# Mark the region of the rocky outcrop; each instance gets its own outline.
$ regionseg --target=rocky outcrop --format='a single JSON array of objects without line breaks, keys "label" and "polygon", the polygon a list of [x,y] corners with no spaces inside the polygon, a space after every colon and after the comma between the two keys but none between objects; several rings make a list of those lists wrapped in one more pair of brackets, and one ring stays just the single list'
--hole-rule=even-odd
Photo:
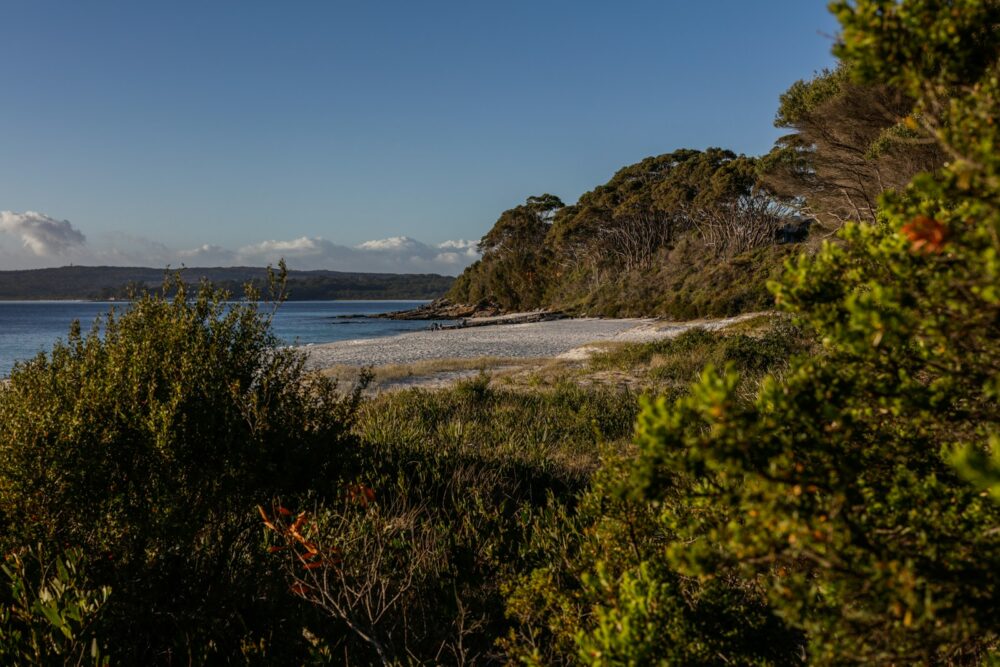
[{"label": "rocky outcrop", "polygon": [[445,298],[441,298],[414,309],[387,313],[375,316],[381,318],[403,320],[434,320],[461,319],[485,317],[493,317],[502,314],[502,309],[495,304],[484,301],[473,305],[465,304],[456,304]]}]

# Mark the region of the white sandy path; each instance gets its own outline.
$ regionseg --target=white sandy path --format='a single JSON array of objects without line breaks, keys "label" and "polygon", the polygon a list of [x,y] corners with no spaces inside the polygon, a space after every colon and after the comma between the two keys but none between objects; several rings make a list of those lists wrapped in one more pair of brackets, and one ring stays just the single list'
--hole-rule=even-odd
[{"label": "white sandy path", "polygon": [[391,364],[405,364],[434,359],[477,358],[484,357],[507,358],[548,358],[583,359],[593,351],[587,344],[606,342],[643,342],[675,336],[694,328],[717,329],[760,314],[752,313],[730,318],[681,322],[670,322],[648,319],[608,319],[582,318],[520,324],[510,324],[430,331],[420,331],[379,338],[353,340],[306,346],[309,367],[324,368],[339,365],[362,366],[379,366]]}]

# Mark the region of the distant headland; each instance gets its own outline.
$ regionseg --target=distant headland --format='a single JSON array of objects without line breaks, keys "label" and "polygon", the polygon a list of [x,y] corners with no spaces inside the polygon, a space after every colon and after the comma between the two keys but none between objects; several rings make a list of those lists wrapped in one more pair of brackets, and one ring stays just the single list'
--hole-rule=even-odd
[{"label": "distant headland", "polygon": [[[126,298],[132,292],[158,289],[168,272],[179,271],[186,283],[194,284],[206,280],[235,294],[241,294],[243,285],[250,282],[262,287],[267,282],[267,269],[258,267],[229,267],[168,269],[143,267],[67,266],[55,268],[26,270],[0,271],[0,300],[40,300],[45,299],[114,300]],[[435,299],[446,293],[454,281],[454,277],[432,274],[357,273],[322,270],[302,271],[291,269],[288,273],[287,291],[289,300],[323,300],[356,299],[366,300]]]}]

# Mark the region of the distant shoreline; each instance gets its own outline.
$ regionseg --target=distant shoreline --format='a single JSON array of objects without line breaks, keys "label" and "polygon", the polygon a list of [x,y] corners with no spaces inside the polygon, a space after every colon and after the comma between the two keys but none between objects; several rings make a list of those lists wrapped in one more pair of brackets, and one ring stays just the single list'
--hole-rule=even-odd
[{"label": "distant shoreline", "polygon": [[[46,298],[0,298],[0,304],[7,303],[87,303],[102,304],[131,303],[131,299],[113,299],[61,298]],[[412,298],[346,298],[342,299],[332,298],[319,298],[301,299],[287,298],[286,301],[299,302],[322,302],[355,303],[381,302],[394,303],[422,303],[430,301],[430,299]],[[237,298],[231,302],[239,302]],[[377,317],[369,315],[364,317]]]},{"label": "distant shoreline", "polygon": [[[129,293],[159,292],[167,276],[180,275],[185,283],[193,287],[204,281],[233,294],[241,294],[247,282],[263,289],[267,284],[268,270],[262,267],[183,267],[176,269],[141,267],[108,267],[69,266],[57,268],[24,270],[0,270],[0,300],[11,301],[49,300],[54,301],[90,301],[97,302],[126,300]],[[288,270],[285,287],[289,301],[364,300],[394,301],[433,300],[441,297],[452,287],[455,277],[436,274],[407,274],[343,272],[324,270]]]}]

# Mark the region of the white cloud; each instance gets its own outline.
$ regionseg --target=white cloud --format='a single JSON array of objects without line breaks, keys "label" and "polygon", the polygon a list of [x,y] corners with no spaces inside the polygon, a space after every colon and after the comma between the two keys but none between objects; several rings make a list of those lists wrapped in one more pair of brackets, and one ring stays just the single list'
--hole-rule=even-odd
[{"label": "white cloud", "polygon": [[320,237],[303,237],[287,240],[270,240],[241,247],[230,255],[223,248],[205,246],[182,253],[191,265],[204,265],[210,261],[226,264],[262,265],[275,263],[283,257],[292,269],[326,269],[359,272],[383,272],[396,273],[429,272],[456,274],[478,258],[474,242],[452,241],[432,245],[404,236],[366,241],[353,247],[336,244]]},{"label": "white cloud", "polygon": [[357,246],[360,249],[374,251],[403,252],[414,252],[423,253],[430,247],[409,237],[401,236],[388,238],[368,241],[362,243]]},{"label": "white cloud", "polygon": [[475,242],[462,240],[445,242],[431,245],[406,236],[369,240],[352,247],[338,244],[323,238],[305,236],[286,240],[273,239],[243,246],[235,250],[208,244],[178,252],[181,262],[188,266],[273,265],[284,258],[290,268],[304,270],[326,269],[353,272],[375,272],[398,273],[427,272],[456,274],[478,258]]},{"label": "white cloud", "polygon": [[234,254],[233,264],[259,266],[269,264],[276,264],[281,258],[285,259],[291,269],[321,269],[338,268],[336,264],[349,258],[352,250],[345,246],[341,246],[319,237],[300,237],[295,239],[285,240],[269,240],[241,247]]},{"label": "white cloud", "polygon": [[450,264],[460,264],[463,268],[478,259],[480,256],[478,249],[478,241],[460,240],[447,240],[435,246],[443,251],[437,255],[438,261]]},{"label": "white cloud", "polygon": [[101,233],[91,243],[67,221],[59,221],[37,212],[16,213],[5,211],[0,213],[0,230],[21,241],[32,252],[28,254],[9,245],[5,250],[0,233],[0,269],[37,268],[67,264],[165,267],[182,265],[194,267],[275,265],[281,259],[285,259],[290,269],[309,270],[324,269],[351,272],[408,273],[439,273],[455,275],[478,258],[476,242],[459,239],[430,244],[405,236],[369,240],[354,246],[341,245],[320,237],[303,236],[289,239],[273,239],[245,245],[234,249],[210,243],[178,251],[154,240],[125,233]]},{"label": "white cloud", "polygon": [[461,264],[464,258],[464,255],[453,252],[443,252],[445,253],[440,253],[435,256],[435,261],[448,265],[456,265]]},{"label": "white cloud", "polygon": [[233,262],[236,256],[234,252],[221,246],[212,244],[204,244],[196,248],[178,251],[177,255],[187,264],[204,266],[214,264],[224,264]]},{"label": "white cloud", "polygon": [[436,245],[436,248],[461,250],[466,251],[470,249],[474,250],[478,245],[478,241],[460,239],[456,240],[448,240]]},{"label": "white cloud", "polygon": [[11,211],[0,211],[0,231],[15,235],[36,257],[49,257],[65,255],[74,249],[82,247],[86,241],[86,237],[66,220],[60,221],[43,214],[33,211],[18,213]]},{"label": "white cloud", "polygon": [[102,233],[98,235],[95,243],[75,253],[72,258],[76,263],[127,266],[151,266],[155,267],[176,266],[178,253],[164,244],[141,236],[121,232],[117,233]]}]

